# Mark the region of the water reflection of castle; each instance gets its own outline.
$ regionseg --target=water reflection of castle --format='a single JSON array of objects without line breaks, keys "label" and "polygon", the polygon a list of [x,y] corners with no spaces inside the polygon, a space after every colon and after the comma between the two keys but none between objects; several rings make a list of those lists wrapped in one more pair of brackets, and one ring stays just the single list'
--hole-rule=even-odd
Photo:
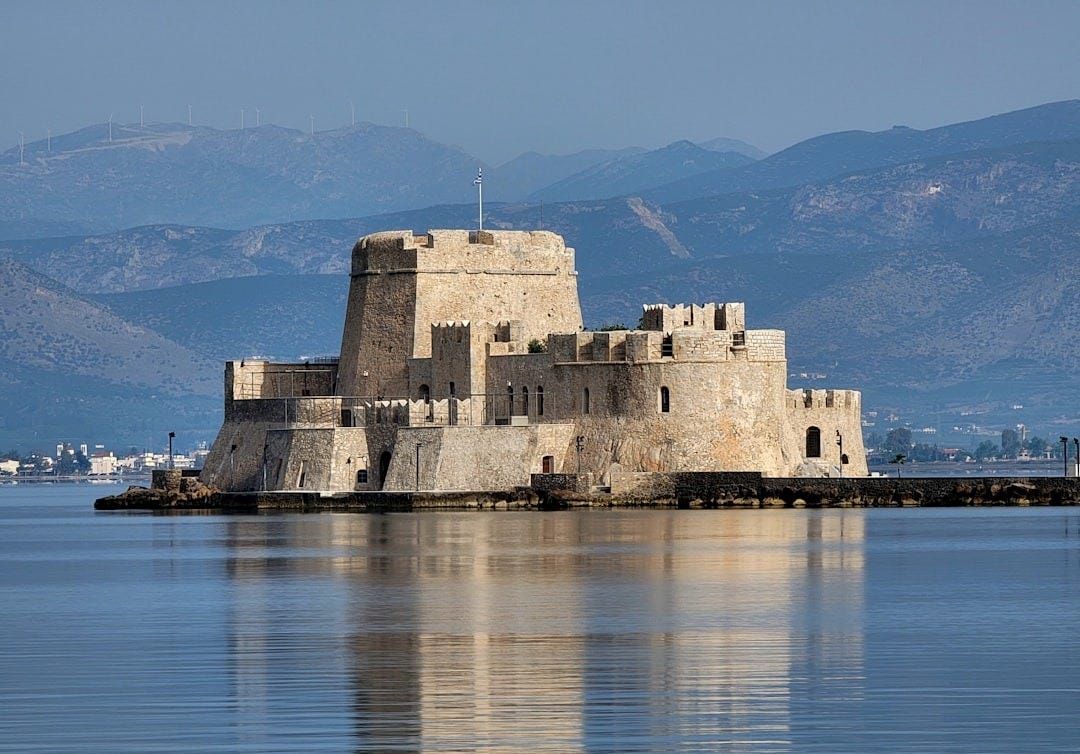
[{"label": "water reflection of castle", "polygon": [[[231,567],[238,582],[235,635],[250,643],[273,632],[277,589],[268,589],[268,579],[314,580],[333,593],[318,641],[342,648],[336,659],[344,693],[350,694],[349,724],[357,750],[473,750],[584,750],[597,739],[614,748],[688,740],[751,751],[789,740],[790,722],[800,708],[860,694],[862,673],[863,513],[852,511],[742,511],[689,513],[662,512],[507,516],[440,515],[250,519],[229,524],[256,555],[241,544]],[[273,694],[278,675],[291,679],[298,669],[270,645],[236,664],[238,694]],[[275,558],[267,542],[302,542],[309,557]],[[832,679],[809,690],[803,682],[810,675]],[[255,533],[269,525],[283,528],[268,538]],[[259,710],[259,698],[238,701]],[[333,706],[346,714],[341,698]]]}]

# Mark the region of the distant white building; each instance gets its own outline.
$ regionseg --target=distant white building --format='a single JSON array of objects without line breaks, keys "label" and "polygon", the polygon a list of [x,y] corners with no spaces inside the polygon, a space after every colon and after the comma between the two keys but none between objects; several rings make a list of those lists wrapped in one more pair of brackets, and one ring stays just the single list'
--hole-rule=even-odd
[{"label": "distant white building", "polygon": [[116,473],[117,469],[117,459],[111,451],[95,451],[90,458],[90,475],[111,475]]},{"label": "distant white building", "polygon": [[0,474],[13,475],[17,473],[20,465],[19,460],[0,460]]}]

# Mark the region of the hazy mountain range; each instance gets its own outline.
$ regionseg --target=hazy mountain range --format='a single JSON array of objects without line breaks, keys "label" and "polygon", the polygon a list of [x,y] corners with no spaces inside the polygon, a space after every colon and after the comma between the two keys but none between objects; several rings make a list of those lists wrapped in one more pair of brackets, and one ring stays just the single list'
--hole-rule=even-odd
[{"label": "hazy mountain range", "polygon": [[[865,408],[885,408],[936,422],[1024,423],[1047,429],[1080,423],[1070,395],[1080,352],[1069,330],[1080,308],[1075,269],[1080,251],[1080,102],[1069,101],[926,131],[897,127],[880,133],[846,132],[817,137],[767,157],[746,144],[675,142],[659,149],[596,150],[568,156],[525,155],[485,171],[485,227],[555,229],[577,250],[582,301],[588,325],[619,321],[633,325],[644,302],[747,301],[749,326],[787,329],[790,371],[828,378],[792,378],[792,384],[862,388]],[[101,439],[143,443],[142,435],[170,428],[209,440],[220,416],[220,360],[231,357],[295,358],[337,352],[344,309],[349,253],[358,235],[390,228],[474,227],[476,218],[472,179],[480,162],[457,148],[436,144],[414,131],[365,125],[312,135],[272,127],[229,132],[176,126],[120,127],[114,123],[112,144],[100,125],[52,140],[52,155],[39,143],[0,156],[0,231],[25,238],[0,242],[5,279],[0,314],[4,335],[0,380],[0,441],[60,440],[93,425]]]}]

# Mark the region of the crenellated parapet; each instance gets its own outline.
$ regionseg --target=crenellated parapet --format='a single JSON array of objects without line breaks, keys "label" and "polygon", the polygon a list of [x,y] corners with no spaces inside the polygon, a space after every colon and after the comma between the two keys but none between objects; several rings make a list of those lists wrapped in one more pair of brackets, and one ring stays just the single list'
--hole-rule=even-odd
[{"label": "crenellated parapet", "polygon": [[678,328],[669,333],[657,330],[586,332],[552,334],[549,338],[549,350],[557,363],[612,362],[641,363],[662,361],[707,362],[745,361],[754,362],[781,362],[785,360],[785,333],[780,330],[712,330],[692,328]]},{"label": "crenellated parapet", "polygon": [[471,231],[455,230],[430,230],[426,235],[417,235],[408,230],[381,232],[363,237],[354,245],[352,257],[352,275],[415,272],[459,273],[478,275],[520,274],[553,275],[564,273],[574,275],[574,249],[566,246],[562,238],[555,233],[544,231]]},{"label": "crenellated parapet", "polygon": [[854,411],[857,415],[861,408],[861,392],[854,390],[808,389],[787,390],[788,406],[795,411],[826,410],[834,409],[838,411],[847,412]]},{"label": "crenellated parapet", "polygon": [[679,304],[673,305],[661,304],[643,305],[642,329],[671,333],[679,329],[694,329],[712,331],[722,330],[731,331],[745,330],[745,303],[707,303],[702,305],[692,304]]}]

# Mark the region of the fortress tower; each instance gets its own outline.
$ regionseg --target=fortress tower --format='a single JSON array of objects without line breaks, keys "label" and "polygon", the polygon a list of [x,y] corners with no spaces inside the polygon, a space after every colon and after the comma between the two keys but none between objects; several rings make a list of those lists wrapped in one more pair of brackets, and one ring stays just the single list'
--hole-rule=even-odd
[{"label": "fortress tower", "polygon": [[341,349],[337,394],[345,396],[405,396],[409,393],[408,360],[431,357],[431,325],[449,321],[521,321],[525,340],[546,338],[550,332],[573,332],[583,329],[572,250],[558,234],[542,231],[494,231],[436,230],[417,237],[410,231],[394,231],[365,236],[355,245],[352,256],[351,283]]}]

